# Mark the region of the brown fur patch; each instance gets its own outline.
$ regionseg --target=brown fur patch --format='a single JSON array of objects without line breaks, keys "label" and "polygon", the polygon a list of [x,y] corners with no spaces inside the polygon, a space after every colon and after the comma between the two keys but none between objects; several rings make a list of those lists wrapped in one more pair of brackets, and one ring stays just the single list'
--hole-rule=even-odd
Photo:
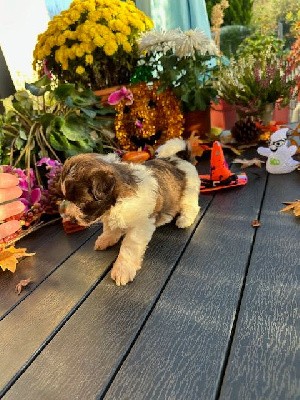
[{"label": "brown fur patch", "polygon": [[[117,198],[133,196],[137,189],[138,182],[129,166],[125,164],[115,164],[104,161],[99,155],[93,153],[89,154],[83,154],[71,157],[64,164],[61,176],[61,185],[63,189],[65,199],[75,204],[81,211],[83,215],[82,219],[87,223],[91,223],[99,218],[112,206],[116,203]],[[78,210],[75,215],[70,215],[70,217],[78,218]],[[69,208],[69,212],[73,214],[74,208]]]},{"label": "brown fur patch", "polygon": [[179,211],[180,200],[185,186],[185,173],[177,168],[177,167],[168,161],[161,159],[157,159],[153,160],[149,160],[144,164],[149,167],[158,183],[158,189],[156,205],[154,212],[157,222],[164,215],[169,215],[174,217]]}]

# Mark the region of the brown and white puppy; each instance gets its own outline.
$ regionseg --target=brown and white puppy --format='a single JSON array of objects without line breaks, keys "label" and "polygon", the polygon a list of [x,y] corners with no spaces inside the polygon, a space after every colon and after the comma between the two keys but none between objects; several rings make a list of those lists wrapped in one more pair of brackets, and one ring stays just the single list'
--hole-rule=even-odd
[{"label": "brown and white puppy", "polygon": [[96,239],[95,250],[103,250],[115,244],[124,236],[119,253],[111,272],[111,276],[117,285],[124,285],[133,280],[137,272],[141,267],[145,251],[156,227],[167,223],[177,216],[176,225],[180,228],[188,227],[193,223],[200,209],[198,202],[200,186],[200,180],[196,168],[189,162],[181,159],[178,155],[186,151],[186,142],[181,139],[172,139],[157,150],[155,159],[139,164],[121,162],[113,153],[106,156],[93,153],[74,156],[65,161],[61,177],[61,187],[65,200],[61,208],[63,217],[74,219],[81,225],[88,226],[98,221],[103,222],[103,233]]}]

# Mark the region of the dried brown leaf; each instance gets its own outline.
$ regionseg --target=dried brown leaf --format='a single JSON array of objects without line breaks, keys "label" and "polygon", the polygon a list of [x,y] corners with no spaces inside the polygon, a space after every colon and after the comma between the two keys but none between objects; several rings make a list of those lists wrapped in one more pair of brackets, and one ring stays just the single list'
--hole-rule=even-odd
[{"label": "dried brown leaf", "polygon": [[237,158],[232,161],[234,163],[239,163],[241,164],[241,168],[245,168],[249,167],[253,165],[255,165],[260,168],[261,168],[262,163],[264,163],[265,162],[257,158],[249,159],[243,159]]},{"label": "dried brown leaf", "polygon": [[253,220],[251,224],[253,228],[254,227],[260,227],[261,225],[259,221],[260,220],[254,219],[256,220]]},{"label": "dried brown leaf", "polygon": [[24,279],[19,282],[15,287],[15,291],[19,296],[22,291],[24,287],[28,286],[28,284],[32,282],[32,279],[30,278],[26,278],[28,279]]}]

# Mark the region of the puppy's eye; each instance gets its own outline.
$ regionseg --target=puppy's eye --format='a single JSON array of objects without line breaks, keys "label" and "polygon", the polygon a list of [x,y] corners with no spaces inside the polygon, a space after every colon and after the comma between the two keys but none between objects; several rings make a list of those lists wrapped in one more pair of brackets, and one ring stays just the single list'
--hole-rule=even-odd
[{"label": "puppy's eye", "polygon": [[95,194],[92,189],[88,189],[88,196],[92,198],[94,200],[92,201],[97,201],[98,199],[96,195]]}]

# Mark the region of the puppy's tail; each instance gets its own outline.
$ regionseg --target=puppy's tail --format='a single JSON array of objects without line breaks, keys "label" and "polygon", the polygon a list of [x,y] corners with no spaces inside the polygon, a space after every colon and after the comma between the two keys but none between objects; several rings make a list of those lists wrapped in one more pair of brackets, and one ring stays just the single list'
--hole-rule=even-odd
[{"label": "puppy's tail", "polygon": [[169,140],[164,144],[158,147],[155,154],[156,158],[166,158],[175,157],[189,161],[192,161],[192,157],[191,150],[189,144],[189,142],[184,140],[180,138],[174,138]]}]

